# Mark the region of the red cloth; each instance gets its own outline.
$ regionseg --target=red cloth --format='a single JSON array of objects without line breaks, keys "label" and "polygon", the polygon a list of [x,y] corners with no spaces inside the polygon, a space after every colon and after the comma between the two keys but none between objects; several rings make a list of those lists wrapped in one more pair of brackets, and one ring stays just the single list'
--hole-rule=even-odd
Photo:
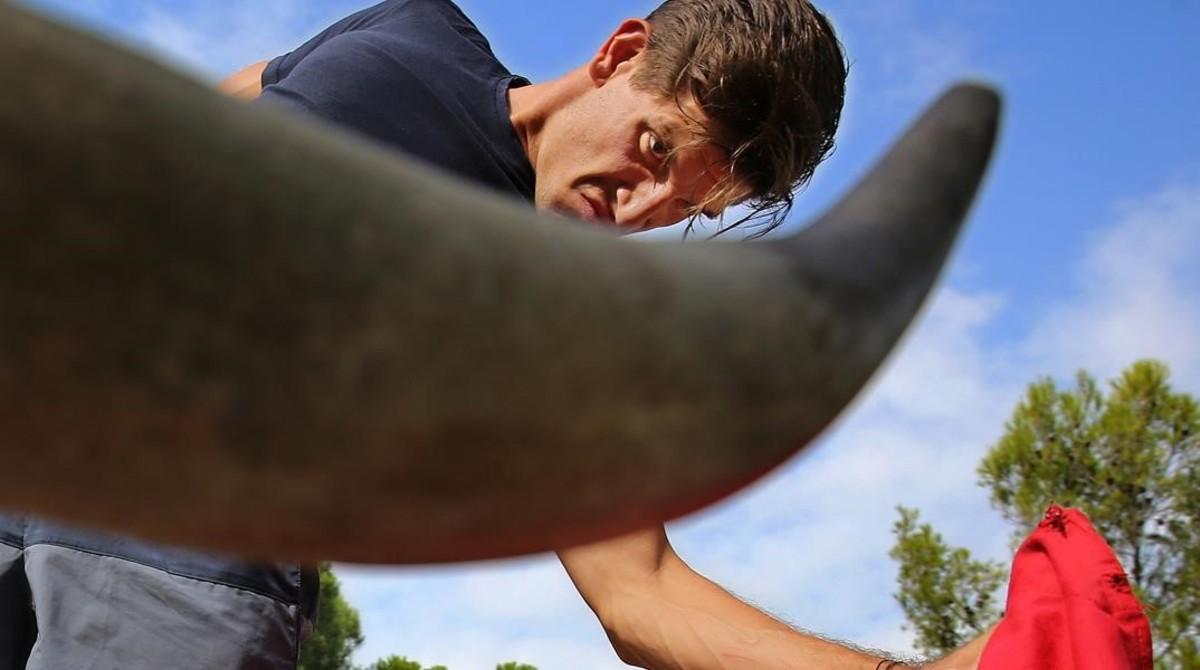
[{"label": "red cloth", "polygon": [[1005,616],[985,647],[978,670],[1151,670],[1153,665],[1149,624],[1116,557],[1082,512],[1052,505],[1041,523],[1019,549],[1014,562]]}]

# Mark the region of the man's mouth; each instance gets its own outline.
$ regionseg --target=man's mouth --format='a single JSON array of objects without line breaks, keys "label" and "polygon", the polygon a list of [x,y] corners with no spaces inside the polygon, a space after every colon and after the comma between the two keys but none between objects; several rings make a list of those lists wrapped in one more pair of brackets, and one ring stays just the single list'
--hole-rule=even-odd
[{"label": "man's mouth", "polygon": [[581,198],[584,202],[587,210],[583,213],[585,218],[603,223],[612,224],[614,220],[612,212],[605,199],[596,197],[586,193],[580,193]]}]

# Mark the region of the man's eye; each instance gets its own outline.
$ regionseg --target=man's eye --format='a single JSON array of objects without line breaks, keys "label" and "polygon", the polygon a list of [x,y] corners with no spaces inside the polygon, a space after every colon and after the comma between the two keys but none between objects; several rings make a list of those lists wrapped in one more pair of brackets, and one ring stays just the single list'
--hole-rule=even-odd
[{"label": "man's eye", "polygon": [[664,160],[670,156],[671,148],[668,143],[653,133],[648,133],[649,150],[657,157]]}]

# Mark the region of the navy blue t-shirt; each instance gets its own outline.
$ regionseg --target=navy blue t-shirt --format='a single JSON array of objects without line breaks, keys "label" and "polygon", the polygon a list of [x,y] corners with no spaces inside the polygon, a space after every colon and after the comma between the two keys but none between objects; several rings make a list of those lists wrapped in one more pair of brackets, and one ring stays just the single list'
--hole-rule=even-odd
[{"label": "navy blue t-shirt", "polygon": [[510,121],[507,94],[510,87],[528,85],[528,81],[509,72],[495,57],[488,42],[475,25],[450,0],[388,0],[339,21],[296,50],[271,61],[262,75],[263,92],[260,99],[270,104],[282,104],[311,113],[467,179],[532,201],[536,176]]}]

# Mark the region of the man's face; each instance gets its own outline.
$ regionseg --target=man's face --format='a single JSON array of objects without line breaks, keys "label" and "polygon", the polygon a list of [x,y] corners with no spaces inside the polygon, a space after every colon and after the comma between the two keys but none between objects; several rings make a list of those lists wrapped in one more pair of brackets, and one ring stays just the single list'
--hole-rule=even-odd
[{"label": "man's face", "polygon": [[705,204],[710,191],[728,171],[728,158],[724,150],[709,142],[698,142],[700,111],[684,105],[684,110],[674,101],[633,86],[630,79],[639,61],[635,58],[617,65],[611,77],[573,102],[543,129],[537,162],[536,207],[613,226],[621,232],[633,232],[671,225],[698,213],[716,217],[722,205]]}]

